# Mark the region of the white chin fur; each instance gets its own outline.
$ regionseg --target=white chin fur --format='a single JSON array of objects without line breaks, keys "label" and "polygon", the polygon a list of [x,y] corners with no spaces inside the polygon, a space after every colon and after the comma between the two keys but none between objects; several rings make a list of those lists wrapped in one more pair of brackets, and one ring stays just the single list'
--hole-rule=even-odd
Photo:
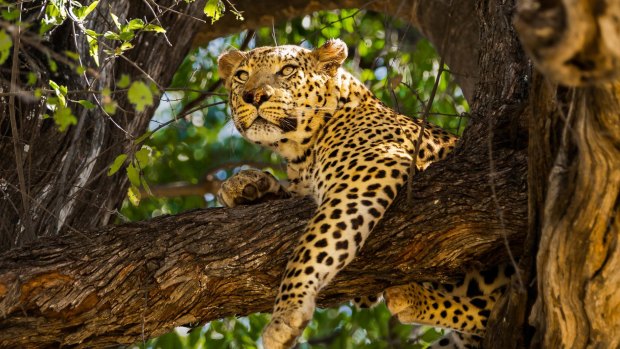
[{"label": "white chin fur", "polygon": [[258,119],[253,123],[251,127],[244,131],[244,135],[253,142],[258,143],[263,145],[267,145],[272,144],[278,141],[282,138],[282,131],[276,126],[264,120]]}]

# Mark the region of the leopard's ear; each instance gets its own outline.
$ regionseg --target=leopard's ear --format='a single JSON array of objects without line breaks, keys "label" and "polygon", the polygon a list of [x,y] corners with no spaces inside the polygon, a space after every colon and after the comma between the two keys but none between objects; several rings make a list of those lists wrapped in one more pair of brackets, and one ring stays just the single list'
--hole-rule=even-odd
[{"label": "leopard's ear", "polygon": [[348,53],[347,45],[339,39],[330,39],[323,45],[313,51],[313,53],[317,59],[319,70],[324,72],[331,76],[336,75],[338,69],[347,57]]},{"label": "leopard's ear", "polygon": [[229,79],[236,68],[246,57],[246,53],[238,50],[233,50],[221,54],[218,58],[218,69],[219,77],[224,81],[227,88],[230,87],[230,81]]}]

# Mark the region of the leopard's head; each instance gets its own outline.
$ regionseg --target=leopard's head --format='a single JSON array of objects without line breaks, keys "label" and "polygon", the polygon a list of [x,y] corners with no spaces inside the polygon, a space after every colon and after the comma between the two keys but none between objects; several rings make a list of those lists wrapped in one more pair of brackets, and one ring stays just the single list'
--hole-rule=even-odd
[{"label": "leopard's head", "polygon": [[257,48],[247,52],[231,51],[222,54],[218,60],[218,71],[230,93],[230,104],[233,122],[242,135],[253,142],[273,148],[287,158],[294,158],[312,143],[319,130],[336,109],[339,93],[338,72],[341,65],[347,56],[347,46],[341,40],[331,40],[315,50],[311,50],[291,45]]}]

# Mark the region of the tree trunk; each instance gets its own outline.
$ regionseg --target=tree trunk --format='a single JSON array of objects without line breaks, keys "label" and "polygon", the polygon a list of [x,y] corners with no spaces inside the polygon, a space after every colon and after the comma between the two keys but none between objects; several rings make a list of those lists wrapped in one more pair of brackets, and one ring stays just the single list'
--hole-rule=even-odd
[{"label": "tree trunk", "polygon": [[[614,2],[565,1],[543,4],[527,0],[519,2],[515,23],[523,43],[541,73],[534,74],[527,113],[529,122],[528,178],[529,190],[529,228],[521,264],[523,285],[513,282],[509,291],[495,311],[503,321],[492,321],[485,345],[500,348],[616,348],[620,346],[620,297],[617,293],[620,283],[620,249],[618,245],[620,201],[620,115],[618,76],[620,26],[612,19],[620,17],[620,7]],[[584,86],[575,88],[562,87],[557,84]],[[516,333],[515,328],[523,329]]]}]

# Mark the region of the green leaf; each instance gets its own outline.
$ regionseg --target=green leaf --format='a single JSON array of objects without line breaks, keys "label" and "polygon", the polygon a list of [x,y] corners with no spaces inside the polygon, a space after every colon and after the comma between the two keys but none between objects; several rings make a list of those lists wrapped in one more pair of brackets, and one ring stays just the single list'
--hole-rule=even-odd
[{"label": "green leaf", "polygon": [[66,56],[76,61],[80,60],[79,59],[79,54],[75,52],[69,50],[65,50],[64,52]]},{"label": "green leaf", "polygon": [[136,111],[144,111],[145,107],[153,105],[153,95],[151,91],[147,85],[143,82],[139,81],[134,81],[131,85],[128,91],[128,98],[130,103],[134,104]]},{"label": "green leaf", "polygon": [[122,89],[127,88],[130,84],[131,83],[130,78],[128,74],[122,74],[120,79],[117,81],[116,85],[117,87]]},{"label": "green leaf", "polygon": [[139,188],[135,186],[132,185],[128,190],[128,198],[131,203],[135,206],[138,206],[140,202],[141,197]]},{"label": "green leaf", "polygon": [[35,85],[38,79],[36,74],[33,72],[28,72],[27,77],[27,84],[31,86]]},{"label": "green leaf", "polygon": [[122,31],[119,36],[120,40],[127,41],[129,41],[133,39],[135,35],[133,31]]},{"label": "green leaf", "polygon": [[117,172],[121,167],[124,163],[127,157],[127,154],[120,154],[115,158],[113,162],[109,167],[108,176],[111,176]]},{"label": "green leaf", "polygon": [[138,162],[140,168],[144,168],[148,165],[151,154],[151,148],[147,146],[143,146],[140,150],[135,153],[135,158]]},{"label": "green leaf", "polygon": [[67,87],[63,85],[59,85],[52,80],[49,80],[49,84],[52,88],[57,96],[59,101],[62,106],[66,106],[66,99],[65,97],[67,93]]},{"label": "green leaf", "polygon": [[127,30],[131,30],[131,31],[140,29],[144,28],[145,24],[143,20],[139,19],[132,19],[127,25],[123,26],[123,31]]},{"label": "green leaf", "polygon": [[128,177],[132,186],[134,186],[138,188],[140,187],[140,173],[139,169],[135,167],[133,163],[130,163],[127,167],[126,169]]},{"label": "green leaf", "polygon": [[208,0],[203,10],[206,16],[212,18],[212,23],[213,23],[219,19],[222,15],[225,9],[224,3],[220,0]]},{"label": "green leaf", "polygon": [[48,64],[51,72],[57,72],[58,67],[56,62],[52,59],[48,57]]},{"label": "green leaf", "polygon": [[5,30],[0,30],[0,65],[1,65],[8,59],[12,45],[12,41],[11,36],[6,33]]},{"label": "green leaf", "polygon": [[149,138],[152,134],[152,132],[150,131],[148,131],[145,133],[137,139],[136,139],[135,143],[138,144]]},{"label": "green leaf", "polygon": [[71,125],[77,124],[77,119],[72,113],[70,108],[62,106],[58,106],[53,116],[55,122],[61,132],[63,132]]},{"label": "green leaf", "polygon": [[114,23],[117,28],[118,29],[120,30],[121,29],[121,25],[119,21],[118,16],[117,17],[114,13],[110,13],[111,16]]},{"label": "green leaf", "polygon": [[123,42],[120,47],[121,52],[123,52],[132,48],[133,48],[133,44],[132,44],[129,42]]},{"label": "green leaf", "polygon": [[98,34],[92,30],[88,29],[85,30],[86,34],[86,39],[89,45],[89,53],[95,62],[96,65],[99,66],[98,42],[97,38]]},{"label": "green leaf", "polygon": [[83,20],[95,9],[99,2],[99,0],[97,0],[86,6],[85,6],[75,9],[74,12],[76,16],[79,20]]},{"label": "green leaf", "polygon": [[20,11],[16,10],[18,9],[11,8],[9,8],[5,10],[2,10],[1,15],[4,20],[8,21],[12,21],[18,19],[20,15]]},{"label": "green leaf", "polygon": [[166,33],[166,30],[160,26],[152,24],[149,24],[145,26],[143,30],[146,31],[150,31],[160,33]]},{"label": "green leaf", "polygon": [[78,100],[77,102],[85,108],[90,110],[96,107],[96,105],[91,102],[87,100]]},{"label": "green leaf", "polygon": [[49,84],[51,88],[52,87],[55,90],[59,90],[59,85],[52,80],[49,80]]},{"label": "green leaf", "polygon": [[109,102],[111,103],[104,103],[103,106],[104,111],[110,115],[111,115],[115,114],[117,107],[117,103],[114,101]]},{"label": "green leaf", "polygon": [[110,31],[107,31],[103,34],[104,38],[114,40],[118,40],[120,41],[121,39],[120,35],[114,32]]}]

